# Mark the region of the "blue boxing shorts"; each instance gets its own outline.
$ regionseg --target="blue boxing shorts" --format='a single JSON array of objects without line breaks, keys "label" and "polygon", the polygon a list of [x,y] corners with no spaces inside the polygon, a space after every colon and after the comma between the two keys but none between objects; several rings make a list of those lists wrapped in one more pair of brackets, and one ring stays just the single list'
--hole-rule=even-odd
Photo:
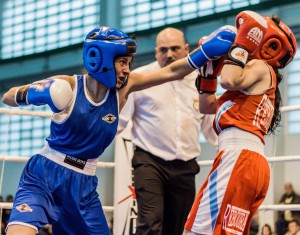
[{"label": "blue boxing shorts", "polygon": [[72,159],[66,159],[69,157],[46,146],[41,153],[33,156],[27,163],[23,171],[15,198],[8,226],[15,224],[31,227],[37,231],[47,224],[52,224],[53,235],[61,235],[65,234],[72,235],[111,235],[108,226],[96,188],[99,181],[95,175],[97,159],[87,160],[85,164],[80,165],[72,164]]}]

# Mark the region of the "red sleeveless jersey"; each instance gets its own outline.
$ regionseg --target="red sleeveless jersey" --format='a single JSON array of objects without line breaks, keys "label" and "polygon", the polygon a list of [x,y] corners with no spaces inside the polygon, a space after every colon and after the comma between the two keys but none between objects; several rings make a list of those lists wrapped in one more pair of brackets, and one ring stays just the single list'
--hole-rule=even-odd
[{"label": "red sleeveless jersey", "polygon": [[235,91],[226,91],[220,98],[218,104],[214,122],[214,128],[217,134],[219,134],[227,128],[232,127],[236,127],[243,130],[250,132],[258,136],[264,144],[264,135],[266,135],[272,120],[274,112],[275,97],[276,81],[276,75],[273,68],[269,66],[270,74],[271,74],[272,84],[270,88],[264,91],[257,93],[250,93],[243,90]]}]

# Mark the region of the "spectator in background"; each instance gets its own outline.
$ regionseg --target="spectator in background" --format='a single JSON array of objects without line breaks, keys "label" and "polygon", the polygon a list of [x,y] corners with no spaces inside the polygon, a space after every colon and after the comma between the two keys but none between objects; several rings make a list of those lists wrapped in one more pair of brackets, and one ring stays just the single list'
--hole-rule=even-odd
[{"label": "spectator in background", "polygon": [[[289,222],[293,220],[294,219],[300,220],[300,211],[293,211],[288,210],[281,212],[281,210],[278,214],[278,218],[275,224],[276,224],[276,231],[278,235],[283,235],[286,233],[288,226]],[[279,204],[300,204],[300,195],[298,194],[294,191],[292,183],[288,182],[284,184],[284,188],[285,192],[282,196],[279,202]]]},{"label": "spectator in background", "polygon": [[298,220],[296,219],[291,220],[288,224],[288,232],[284,235],[300,235],[300,224]]},{"label": "spectator in background", "polygon": [[[1,235],[5,233],[2,231],[4,231],[6,226],[3,219],[3,215],[2,214],[1,227]],[[3,201],[3,198],[1,194],[0,196],[0,203],[4,202]]]},{"label": "spectator in background", "polygon": [[259,229],[258,217],[258,213],[257,213],[253,216],[250,226],[250,230],[249,235],[256,235],[258,233]]},{"label": "spectator in background", "polygon": [[37,234],[38,235],[52,235],[52,225],[48,224],[44,226]]},{"label": "spectator in background", "polygon": [[108,224],[111,235],[113,235],[113,216],[108,222]]},{"label": "spectator in background", "polygon": [[262,230],[261,234],[264,235],[272,235],[273,234],[272,231],[271,226],[269,224],[265,224],[262,228]]},{"label": "spectator in background", "polygon": [[14,196],[10,194],[8,196],[7,194],[6,201],[6,202],[13,203],[14,199]]},{"label": "spectator in background", "polygon": [[[3,212],[2,217],[2,223],[4,224],[5,228],[8,223],[10,217],[11,209],[3,209],[2,212]],[[6,202],[9,203],[13,203],[14,200],[14,196],[10,194],[6,196]]]}]

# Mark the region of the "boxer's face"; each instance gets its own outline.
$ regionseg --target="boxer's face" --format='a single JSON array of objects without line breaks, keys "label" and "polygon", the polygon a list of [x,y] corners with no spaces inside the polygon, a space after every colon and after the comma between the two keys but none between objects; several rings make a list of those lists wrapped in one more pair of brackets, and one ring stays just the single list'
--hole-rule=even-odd
[{"label": "boxer's face", "polygon": [[128,78],[130,71],[130,65],[132,61],[132,57],[130,56],[123,56],[115,59],[115,65],[116,75],[117,81],[116,88],[120,88],[125,82]]}]

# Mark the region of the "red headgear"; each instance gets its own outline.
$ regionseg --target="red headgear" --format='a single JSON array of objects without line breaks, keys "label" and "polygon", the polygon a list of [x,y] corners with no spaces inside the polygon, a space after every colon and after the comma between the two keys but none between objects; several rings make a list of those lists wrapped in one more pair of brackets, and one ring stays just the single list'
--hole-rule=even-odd
[{"label": "red headgear", "polygon": [[268,17],[264,17],[268,24],[268,30],[264,36],[262,45],[256,51],[251,57],[253,59],[261,59],[265,60],[270,65],[275,68],[283,68],[292,61],[297,50],[297,43],[295,37],[293,33],[287,25],[280,21],[279,16],[273,16],[272,18]]}]

